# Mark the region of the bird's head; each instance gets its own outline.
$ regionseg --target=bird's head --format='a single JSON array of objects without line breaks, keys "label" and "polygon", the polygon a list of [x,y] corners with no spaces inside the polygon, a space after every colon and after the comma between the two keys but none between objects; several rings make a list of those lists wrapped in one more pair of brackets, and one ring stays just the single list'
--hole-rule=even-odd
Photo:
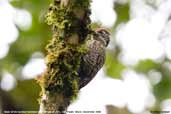
[{"label": "bird's head", "polygon": [[107,47],[110,41],[110,34],[106,29],[102,28],[98,28],[95,32],[96,35],[95,40],[97,40],[101,42]]}]

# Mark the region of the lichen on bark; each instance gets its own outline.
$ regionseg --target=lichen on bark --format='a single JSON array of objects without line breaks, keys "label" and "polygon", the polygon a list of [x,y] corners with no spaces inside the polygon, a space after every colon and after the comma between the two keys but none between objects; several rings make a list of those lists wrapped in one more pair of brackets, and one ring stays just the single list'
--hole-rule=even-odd
[{"label": "lichen on bark", "polygon": [[78,69],[80,68],[81,56],[87,52],[86,46],[86,42],[89,37],[91,37],[90,18],[89,19],[90,11],[90,0],[52,0],[52,2],[50,5],[48,13],[47,11],[46,20],[47,24],[52,26],[53,36],[46,48],[47,52],[46,60],[47,68],[43,75],[38,79],[38,81],[42,89],[42,97],[40,101],[40,113],[43,114],[47,111],[61,111],[65,111],[69,104],[77,97],[79,89],[79,80]]}]

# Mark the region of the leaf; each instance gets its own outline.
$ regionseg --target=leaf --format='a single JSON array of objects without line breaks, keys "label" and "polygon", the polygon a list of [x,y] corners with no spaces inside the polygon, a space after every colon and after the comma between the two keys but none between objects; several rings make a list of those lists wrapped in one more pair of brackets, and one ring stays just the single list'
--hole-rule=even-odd
[{"label": "leaf", "polygon": [[162,76],[162,78],[160,82],[159,84],[158,82],[158,84],[154,86],[154,93],[159,101],[160,101],[171,98],[171,71],[169,67],[170,66],[163,65],[166,63],[163,63],[158,71],[161,72]]},{"label": "leaf", "polygon": [[106,57],[105,69],[108,76],[112,77],[113,78],[120,78],[122,72],[125,67],[122,63],[118,60],[117,55],[115,55],[111,52],[108,51]]},{"label": "leaf", "polygon": [[149,59],[145,60],[140,61],[137,65],[135,65],[134,69],[139,72],[146,73],[150,70],[155,69],[156,69],[156,70],[160,68],[160,64],[156,63],[153,61]]},{"label": "leaf", "polygon": [[115,3],[114,8],[115,12],[116,10],[117,16],[117,20],[115,24],[115,27],[122,22],[127,22],[129,19],[129,3],[125,4],[121,4]]}]

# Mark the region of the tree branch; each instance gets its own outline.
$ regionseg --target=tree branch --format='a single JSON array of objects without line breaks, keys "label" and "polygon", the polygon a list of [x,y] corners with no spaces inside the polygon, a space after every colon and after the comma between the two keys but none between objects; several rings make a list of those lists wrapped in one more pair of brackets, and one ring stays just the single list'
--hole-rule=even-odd
[{"label": "tree branch", "polygon": [[49,8],[49,10],[46,16],[46,20],[47,24],[52,26],[53,30],[53,35],[52,39],[46,48],[47,52],[46,60],[47,68],[43,75],[39,77],[38,81],[42,89],[39,114],[45,114],[50,112],[55,113],[63,114],[63,111],[66,111],[70,103],[76,98],[79,91],[79,81],[78,70],[80,67],[81,57],[87,50],[85,44],[86,40],[90,35],[90,17],[89,19],[90,12],[89,8],[90,4],[90,0],[53,0]]}]

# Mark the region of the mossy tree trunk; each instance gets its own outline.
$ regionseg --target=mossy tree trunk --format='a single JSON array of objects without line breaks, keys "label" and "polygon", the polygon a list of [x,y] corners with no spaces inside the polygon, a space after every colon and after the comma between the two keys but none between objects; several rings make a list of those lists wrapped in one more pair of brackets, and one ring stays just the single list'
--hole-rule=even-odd
[{"label": "mossy tree trunk", "polygon": [[53,36],[50,42],[46,47],[47,53],[46,60],[47,68],[45,72],[38,80],[39,83],[42,89],[41,97],[40,102],[40,107],[39,114],[45,114],[50,112],[53,113],[57,113],[61,114],[68,109],[67,108],[72,101],[76,98],[79,91],[79,81],[78,70],[80,66],[81,56],[87,51],[86,46],[86,40],[91,36],[90,21],[89,17],[90,13],[89,7],[90,5],[90,0],[52,0],[52,3],[50,5],[49,10],[46,16],[46,20],[47,24],[52,26],[53,32]]}]

